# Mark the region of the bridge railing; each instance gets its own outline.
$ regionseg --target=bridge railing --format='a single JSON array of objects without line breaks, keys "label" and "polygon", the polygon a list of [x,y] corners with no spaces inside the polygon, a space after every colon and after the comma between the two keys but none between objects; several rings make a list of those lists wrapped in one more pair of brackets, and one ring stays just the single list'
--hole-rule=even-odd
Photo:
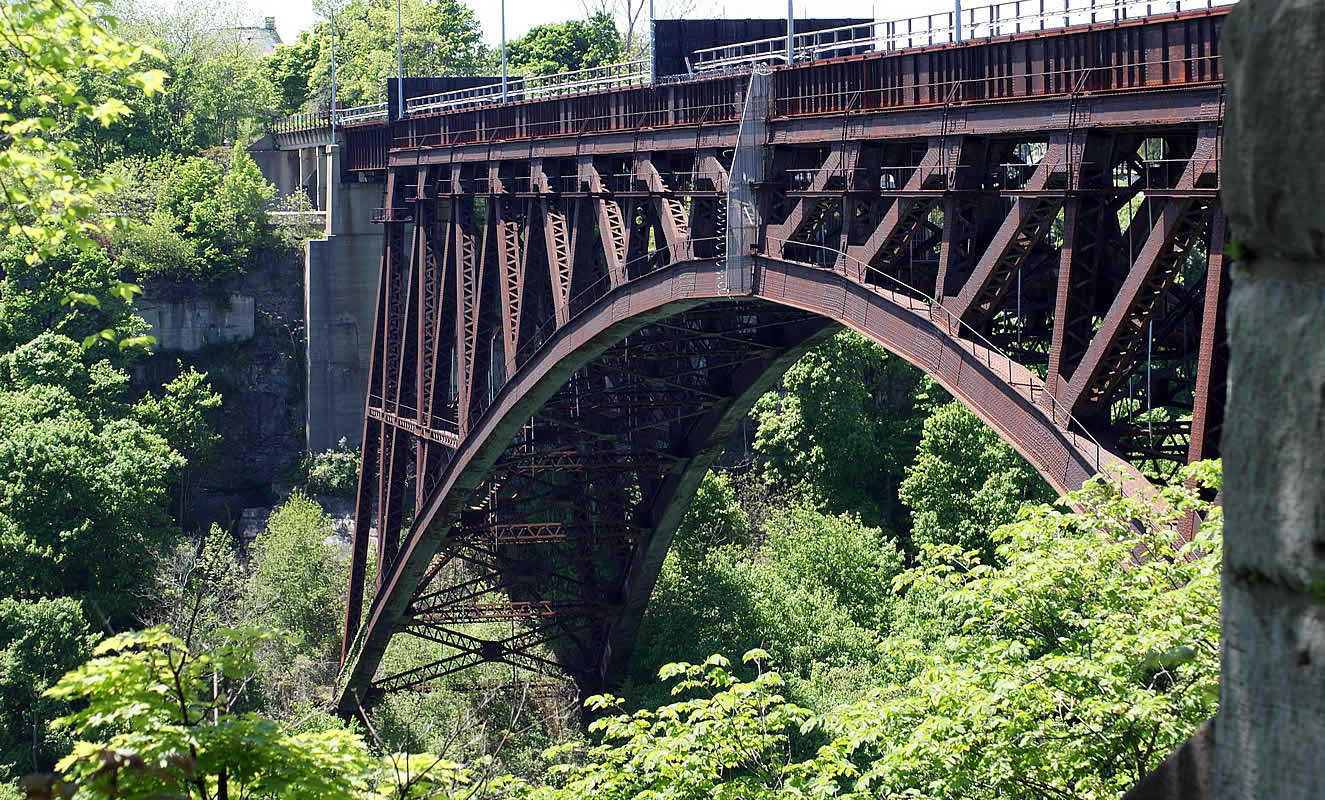
[{"label": "bridge railing", "polygon": [[[1152,47],[1110,66],[1086,67],[1070,61],[1014,74],[965,76],[937,70],[916,75],[907,64],[893,64],[887,59],[872,61],[844,75],[828,64],[775,72],[771,77],[772,118],[903,108],[940,107],[1006,100],[1076,96],[1086,93],[1102,93],[1222,83],[1222,57],[1206,37],[1204,45],[1194,46],[1192,55],[1170,58],[1157,56]],[[577,108],[572,117],[563,109],[498,106],[445,115],[412,118],[394,131],[393,146],[403,148],[432,147],[565,135],[577,135],[678,125],[727,123],[735,121],[742,81],[735,72],[708,81],[660,86],[658,93],[606,109],[593,105]]]},{"label": "bridge railing", "polygon": [[325,110],[299,112],[286,117],[273,124],[273,132],[282,133],[319,128],[330,125],[330,114]]},{"label": "bridge railing", "polygon": [[335,109],[333,116],[336,125],[349,125],[382,120],[386,120],[388,111],[386,103],[373,104],[355,107]]},{"label": "bridge railing", "polygon": [[807,67],[811,72],[801,77],[791,71],[774,73],[773,116],[779,117],[891,108],[905,106],[949,106],[979,102],[1038,97],[1079,95],[1088,92],[1108,92],[1222,82],[1222,54],[1212,53],[1175,58],[1149,58],[1116,65],[1097,67],[1066,65],[1044,70],[1005,75],[982,75],[966,78],[943,77],[901,85],[864,88],[848,85],[839,88],[816,78],[813,67]]},{"label": "bridge railing", "polygon": [[503,90],[507,101],[537,99],[612,88],[620,88],[648,83],[650,78],[649,63],[647,59],[629,61],[543,76],[530,76],[511,79],[504,84],[496,83],[464,89],[454,90],[405,99],[405,115],[438,113],[503,101]]},{"label": "bridge railing", "polygon": [[[960,26],[954,24],[954,12],[950,11],[799,33],[793,37],[793,61],[800,62],[868,52],[893,51],[982,39],[1031,31],[1128,20],[1160,14],[1181,12],[1235,4],[1236,0],[1006,0],[1002,2],[962,9]],[[786,36],[780,36],[696,50],[691,60],[692,70],[703,73],[746,68],[754,64],[786,64]]]},{"label": "bridge railing", "polygon": [[[1064,432],[1082,454],[1089,454],[1094,473],[1104,473],[1111,465],[1104,460],[1109,453],[1089,431],[1082,425],[1033,372],[1018,363],[932,296],[881,270],[832,247],[769,236],[765,238],[783,247],[790,245],[818,250],[828,256],[832,268],[854,282],[868,289],[887,292],[891,299],[902,304],[910,311],[925,313],[930,321],[952,335],[958,342],[967,341],[972,346],[963,349],[974,358],[983,362],[991,372],[1005,376],[1009,385],[1021,392],[1031,405],[1046,413],[1054,425]],[[992,417],[996,409],[985,409]],[[890,285],[895,288],[890,291],[884,287]]]}]

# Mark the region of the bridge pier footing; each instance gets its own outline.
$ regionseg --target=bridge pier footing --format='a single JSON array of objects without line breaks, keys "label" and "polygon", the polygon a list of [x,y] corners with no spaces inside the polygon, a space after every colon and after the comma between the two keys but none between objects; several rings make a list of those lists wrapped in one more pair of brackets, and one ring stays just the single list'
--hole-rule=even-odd
[{"label": "bridge pier footing", "polygon": [[325,161],[320,172],[327,219],[326,237],[306,243],[305,257],[306,387],[306,434],[308,450],[316,453],[335,447],[343,436],[351,446],[361,437],[364,400],[368,379],[379,267],[383,245],[382,227],[372,223],[372,210],[381,203],[382,185],[375,183],[340,182],[339,146],[333,144],[315,148]]}]

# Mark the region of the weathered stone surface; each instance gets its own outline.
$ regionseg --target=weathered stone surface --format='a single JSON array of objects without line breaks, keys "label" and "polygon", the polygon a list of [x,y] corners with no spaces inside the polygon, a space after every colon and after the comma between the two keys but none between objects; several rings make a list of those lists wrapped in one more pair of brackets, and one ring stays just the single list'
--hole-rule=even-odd
[{"label": "weathered stone surface", "polygon": [[1325,161],[1319,153],[1320,130],[1325,130],[1325,61],[1319,48],[1325,39],[1325,3],[1314,0],[1243,0],[1225,26],[1226,73],[1229,85],[1223,169],[1223,198],[1235,239],[1243,245],[1229,306],[1230,348],[1229,395],[1224,435],[1226,532],[1223,589],[1221,709],[1216,747],[1215,797],[1225,800],[1318,798],[1325,795],[1325,622],[1325,345],[1325,214]]},{"label": "weathered stone surface", "polygon": [[[1223,31],[1224,66],[1228,89],[1224,134],[1223,197],[1234,235],[1261,258],[1325,259],[1325,215],[1319,212],[1325,180],[1325,162],[1320,147],[1325,120],[1325,59],[1320,51],[1325,38],[1325,4],[1317,0],[1242,0],[1229,16]],[[1318,264],[1301,269],[1325,275],[1325,267]]]},{"label": "weathered stone surface", "polygon": [[1322,724],[1325,714],[1325,607],[1303,593],[1281,591],[1267,585],[1248,585],[1234,578],[1224,584],[1223,647],[1221,705],[1218,715],[1219,734],[1216,746],[1216,797],[1225,800],[1315,800],[1325,796],[1325,761],[1322,757]]},{"label": "weathered stone surface", "polygon": [[[217,427],[225,442],[214,462],[194,474],[201,492],[194,506],[195,523],[205,526],[215,521],[231,529],[244,508],[273,503],[272,485],[303,451],[304,386],[303,259],[300,250],[283,251],[254,251],[245,267],[246,272],[226,287],[230,292],[251,298],[252,332],[247,340],[217,343],[193,352],[163,352],[134,366],[134,381],[139,389],[158,388],[177,373],[176,359],[207,373],[212,384],[223,396]],[[207,302],[194,288],[146,285],[144,294],[158,303]]]},{"label": "weathered stone surface", "polygon": [[253,337],[255,329],[255,297],[233,292],[225,302],[206,297],[197,297],[161,302],[146,299],[137,304],[135,311],[149,324],[149,333],[156,338],[155,350],[166,351],[197,352],[205,347],[220,344],[247,341]]},{"label": "weathered stone surface", "polygon": [[1228,311],[1231,346],[1230,387],[1224,437],[1227,539],[1224,566],[1231,574],[1304,592],[1317,581],[1325,588],[1325,395],[1325,285],[1240,276],[1236,277]]},{"label": "weathered stone surface", "polygon": [[1174,752],[1135,787],[1124,796],[1123,800],[1207,800],[1212,797],[1213,763],[1217,720],[1207,720]]}]

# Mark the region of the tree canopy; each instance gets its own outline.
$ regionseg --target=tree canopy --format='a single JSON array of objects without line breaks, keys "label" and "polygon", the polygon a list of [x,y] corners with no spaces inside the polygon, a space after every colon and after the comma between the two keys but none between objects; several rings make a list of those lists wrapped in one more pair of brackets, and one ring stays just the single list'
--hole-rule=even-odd
[{"label": "tree canopy", "polygon": [[516,75],[544,75],[582,69],[622,61],[621,42],[612,17],[599,11],[587,20],[575,20],[534,26],[523,36],[507,44],[508,67]]}]

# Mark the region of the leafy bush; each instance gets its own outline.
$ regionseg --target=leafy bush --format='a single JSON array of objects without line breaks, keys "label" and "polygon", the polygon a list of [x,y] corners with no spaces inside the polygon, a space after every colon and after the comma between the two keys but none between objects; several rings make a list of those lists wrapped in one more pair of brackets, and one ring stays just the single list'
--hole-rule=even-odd
[{"label": "leafy bush", "polygon": [[896,489],[917,442],[921,415],[913,413],[919,372],[857,333],[842,331],[798,360],[783,376],[783,392],[769,392],[758,399],[750,414],[759,423],[753,444],[765,482],[776,490],[804,497],[832,513],[854,512],[868,523],[904,531],[906,518],[896,499]]},{"label": "leafy bush", "polygon": [[[0,597],[0,782],[34,770],[48,770],[69,747],[68,738],[47,728],[47,723],[64,711],[63,704],[41,696],[63,672],[74,668],[90,655],[93,641],[79,601],[69,598],[26,600]],[[4,784],[0,783],[0,798],[5,797]]]},{"label": "leafy bush", "polygon": [[[143,332],[145,324],[131,313],[131,308],[119,292],[118,267],[102,248],[63,245],[50,250],[42,261],[32,264],[26,263],[30,245],[21,238],[0,242],[0,352],[8,352],[48,331],[64,335],[79,343],[108,329],[117,334],[111,338],[120,340]],[[113,342],[99,342],[92,352],[119,360],[121,351]],[[96,298],[96,304],[68,305],[70,294]]]},{"label": "leafy bush", "polygon": [[314,454],[308,454],[305,458],[305,468],[308,488],[311,492],[335,497],[352,498],[357,488],[360,459],[359,448],[349,448],[346,438],[342,438],[334,449]]},{"label": "leafy bush", "polygon": [[104,362],[85,365],[78,344],[62,336],[46,333],[0,360],[0,375],[5,387],[0,393],[0,471],[5,477],[0,505],[0,596],[49,597],[78,593],[92,610],[120,626],[141,602],[134,589],[145,584],[153,568],[150,555],[173,542],[178,533],[167,511],[169,483],[186,463],[158,431],[134,418],[119,397],[129,377]]},{"label": "leafy bush", "polygon": [[994,547],[988,535],[998,527],[1014,520],[1021,505],[1050,502],[1055,495],[1035,470],[976,416],[956,401],[939,408],[924,421],[923,432],[913,465],[909,466],[898,490],[901,500],[912,510],[912,547],[917,549],[927,545],[952,544],[967,550],[979,550],[987,563],[994,557]]},{"label": "leafy bush", "polygon": [[108,213],[117,213],[137,223],[121,230],[115,239],[119,258],[141,276],[185,283],[215,284],[243,273],[250,251],[273,242],[267,223],[266,207],[275,189],[264,180],[254,160],[238,147],[232,152],[226,169],[210,158],[196,156],[180,159],[170,156],[116,162],[107,171],[123,180],[118,192],[103,203]]},{"label": "leafy bush", "polygon": [[262,610],[264,619],[277,630],[289,633],[296,650],[326,660],[333,660],[339,643],[347,564],[325,541],[331,532],[331,520],[316,502],[297,490],[274,511],[253,546],[250,567],[253,573],[249,583],[250,600],[254,607]]},{"label": "leafy bush", "polygon": [[152,213],[144,222],[127,228],[118,235],[117,241],[120,260],[132,266],[136,274],[144,278],[168,280],[185,283],[204,282],[207,272],[206,263],[198,250],[196,241],[185,236],[182,222],[169,211],[161,210]]}]

